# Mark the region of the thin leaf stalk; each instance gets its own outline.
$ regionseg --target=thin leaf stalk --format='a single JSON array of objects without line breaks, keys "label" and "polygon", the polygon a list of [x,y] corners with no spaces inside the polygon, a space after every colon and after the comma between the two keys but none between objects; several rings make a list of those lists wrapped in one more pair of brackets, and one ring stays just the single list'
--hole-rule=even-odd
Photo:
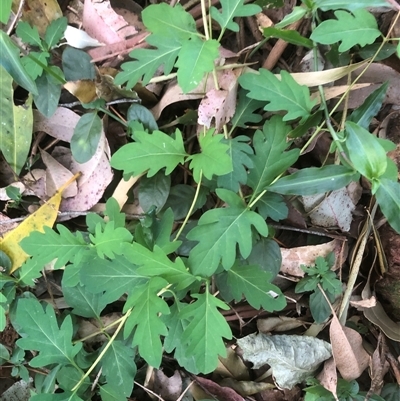
[{"label": "thin leaf stalk", "polygon": [[188,212],[186,216],[173,241],[175,241],[178,239],[186,225],[193,211],[198,198],[202,181],[202,169],[200,172],[200,177],[192,203]]}]

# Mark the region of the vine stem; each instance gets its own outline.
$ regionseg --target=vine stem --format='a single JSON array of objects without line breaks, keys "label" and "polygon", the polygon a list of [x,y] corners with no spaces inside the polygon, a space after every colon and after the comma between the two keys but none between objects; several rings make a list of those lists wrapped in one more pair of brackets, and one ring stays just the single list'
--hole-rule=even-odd
[{"label": "vine stem", "polygon": [[90,374],[103,357],[109,348],[124,325],[127,319],[130,315],[133,309],[134,308],[130,308],[126,313],[120,320],[120,322],[115,332],[108,343],[88,370],[79,381],[72,390],[75,394],[84,381]]},{"label": "vine stem", "polygon": [[187,223],[193,211],[195,205],[197,201],[201,185],[202,179],[202,169],[200,172],[200,177],[196,190],[195,195],[189,210],[182,224],[175,237],[173,241],[175,241],[178,239]]}]

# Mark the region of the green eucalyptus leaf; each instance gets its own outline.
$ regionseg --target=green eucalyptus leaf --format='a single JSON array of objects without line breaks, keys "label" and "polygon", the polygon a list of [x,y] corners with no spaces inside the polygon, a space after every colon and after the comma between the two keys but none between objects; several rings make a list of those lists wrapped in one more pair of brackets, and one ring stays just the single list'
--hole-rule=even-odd
[{"label": "green eucalyptus leaf", "polygon": [[78,163],[85,163],[91,159],[97,150],[103,131],[101,118],[97,114],[97,112],[91,112],[83,115],[79,120],[74,129],[74,133],[71,139],[71,151],[74,158]]},{"label": "green eucalyptus leaf", "polygon": [[313,46],[313,42],[309,39],[302,36],[295,30],[285,30],[277,28],[276,26],[263,29],[263,35],[268,39],[271,37],[281,39],[285,41],[294,45],[301,46],[311,49]]},{"label": "green eucalyptus leaf", "polygon": [[[5,32],[0,31],[0,65],[10,74],[17,84],[33,94],[37,96],[38,91],[35,83],[25,69],[22,64],[19,56],[20,52],[19,48],[12,42]],[[0,75],[2,76],[5,74],[1,71]]]},{"label": "green eucalyptus leaf", "polygon": [[275,28],[282,29],[293,23],[298,21],[304,17],[307,13],[307,9],[304,7],[299,6],[295,6],[291,12],[283,18],[283,20],[273,26],[275,26]]},{"label": "green eucalyptus leaf", "polygon": [[383,213],[394,230],[400,233],[400,183],[386,179],[381,179],[375,193],[376,198],[379,205]]}]

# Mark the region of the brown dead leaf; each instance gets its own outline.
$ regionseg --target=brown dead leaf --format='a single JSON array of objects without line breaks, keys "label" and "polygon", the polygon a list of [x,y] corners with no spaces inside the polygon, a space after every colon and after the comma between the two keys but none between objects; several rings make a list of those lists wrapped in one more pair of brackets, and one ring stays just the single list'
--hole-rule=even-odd
[{"label": "brown dead leaf", "polygon": [[332,353],[338,370],[344,379],[350,381],[358,378],[369,365],[370,357],[363,347],[362,344],[362,338],[359,333],[352,329],[341,325],[336,315],[333,315],[330,327],[330,339],[332,347]]},{"label": "brown dead leaf", "polygon": [[271,389],[276,387],[274,384],[270,383],[250,381],[238,381],[231,378],[227,378],[222,380],[221,380],[220,384],[224,387],[228,387],[234,390],[242,396],[244,397],[259,393],[263,391]]},{"label": "brown dead leaf", "polygon": [[[196,376],[195,379],[198,385],[205,393],[208,399],[210,394],[215,396],[220,401],[244,401],[243,397],[238,394],[232,389],[227,387],[223,387],[211,380],[204,378]],[[202,399],[195,396],[196,390],[199,392],[199,390],[195,388],[198,386],[192,386],[191,390],[196,399]]]},{"label": "brown dead leaf", "polygon": [[323,386],[334,395],[335,399],[338,401],[337,394],[336,395],[337,385],[337,372],[335,362],[333,357],[331,357],[331,358],[326,361],[325,361],[323,370],[320,372],[317,378],[320,382],[322,386]]},{"label": "brown dead leaf", "polygon": [[179,371],[175,370],[173,376],[169,377],[163,373],[163,370],[155,369],[153,373],[153,381],[152,390],[164,400],[167,401],[176,401],[182,393],[182,378]]},{"label": "brown dead leaf", "polygon": [[388,351],[388,349],[385,338],[380,332],[378,339],[378,343],[374,352],[371,358],[370,364],[370,368],[371,386],[368,394],[380,394],[382,388],[384,384],[384,377],[389,369],[389,363],[386,358]]},{"label": "brown dead leaf", "polygon": [[270,317],[263,319],[257,319],[257,328],[259,332],[264,333],[269,333],[273,331],[280,332],[285,332],[305,325],[305,322],[299,319],[283,316],[278,317]]},{"label": "brown dead leaf", "polygon": [[306,246],[287,249],[281,248],[282,259],[282,263],[280,271],[285,274],[297,277],[304,277],[304,271],[300,267],[300,265],[312,265],[315,263],[315,259],[319,256],[326,257],[330,252],[334,252],[336,256],[336,260],[338,260],[342,247],[343,242],[337,239],[335,239],[327,243],[313,246]]},{"label": "brown dead leaf", "polygon": [[97,95],[96,94],[96,86],[94,81],[85,79],[86,80],[70,81],[64,84],[64,88],[77,98],[80,102],[84,103],[88,103],[96,99]]},{"label": "brown dead leaf", "polygon": [[234,378],[238,380],[250,380],[249,372],[246,366],[241,358],[240,358],[232,347],[227,347],[227,354],[226,359],[220,356],[218,365],[214,372],[216,374],[222,377],[230,377]]}]

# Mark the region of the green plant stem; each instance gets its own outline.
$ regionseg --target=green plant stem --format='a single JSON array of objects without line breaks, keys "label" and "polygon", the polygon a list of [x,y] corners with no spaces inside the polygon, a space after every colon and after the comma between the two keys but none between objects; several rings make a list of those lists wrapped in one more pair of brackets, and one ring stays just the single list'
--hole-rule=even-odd
[{"label": "green plant stem", "polygon": [[118,122],[121,123],[124,127],[128,127],[128,125],[125,121],[121,119],[117,116],[115,115],[107,109],[103,108],[104,107],[99,107],[98,110],[101,111],[109,116]]},{"label": "green plant stem", "polygon": [[120,322],[115,332],[108,343],[107,344],[88,370],[79,381],[72,390],[74,394],[75,394],[84,381],[90,374],[101,360],[109,348],[124,325],[127,319],[131,313],[133,308],[130,308],[126,313],[120,320]]},{"label": "green plant stem", "polygon": [[206,7],[205,0],[201,0],[201,5],[203,24],[206,41],[210,39],[210,34],[208,26],[207,16],[207,12]]},{"label": "green plant stem", "polygon": [[187,223],[193,211],[193,210],[198,198],[202,180],[202,169],[200,172],[200,177],[196,190],[195,195],[189,210],[182,224],[175,237],[173,241],[175,241],[178,239]]}]

